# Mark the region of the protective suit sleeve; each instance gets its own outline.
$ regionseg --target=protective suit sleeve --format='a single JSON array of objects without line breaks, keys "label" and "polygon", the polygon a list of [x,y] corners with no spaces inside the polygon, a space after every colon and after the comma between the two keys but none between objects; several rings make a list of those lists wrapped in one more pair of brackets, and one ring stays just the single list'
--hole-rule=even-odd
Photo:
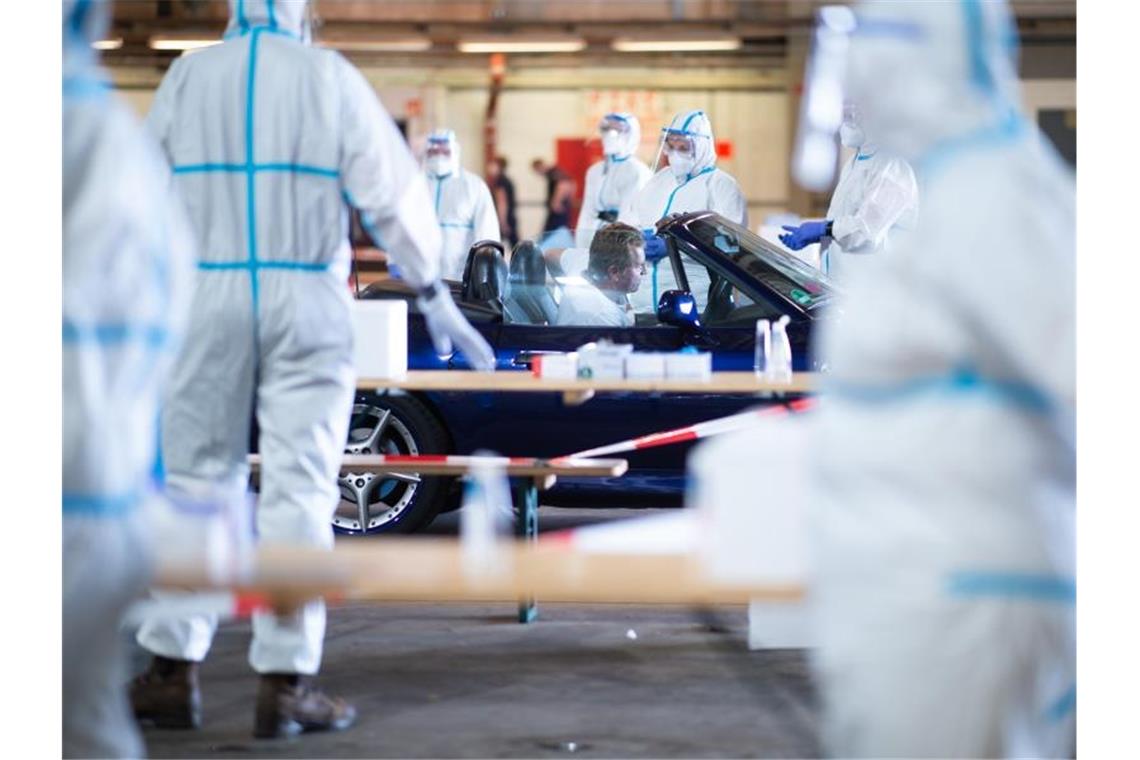
[{"label": "protective suit sleeve", "polygon": [[366,229],[378,245],[386,251],[400,270],[402,278],[414,287],[421,287],[439,278],[442,238],[424,177],[398,129],[362,75],[337,53],[336,58],[340,91],[341,144],[339,169],[342,185],[349,203],[360,211]]},{"label": "protective suit sleeve", "polygon": [[169,140],[175,117],[175,105],[183,77],[183,70],[180,59],[175,59],[160,83],[149,111],[144,122],[145,130],[156,140],[168,165],[173,163],[169,144]]},{"label": "protective suit sleeve", "polygon": [[748,218],[747,203],[735,179],[728,175],[718,171],[710,183],[710,209],[729,220],[748,228]]},{"label": "protective suit sleeve", "polygon": [[575,228],[575,245],[580,248],[588,248],[594,232],[599,223],[596,218],[597,208],[597,200],[600,184],[597,180],[597,176],[593,171],[587,170],[582,202]]},{"label": "protective suit sleeve", "polygon": [[878,248],[889,231],[917,202],[917,183],[913,171],[908,164],[900,159],[891,159],[869,181],[861,203],[855,212],[849,215],[839,215],[833,221],[832,236],[846,252],[870,252]]},{"label": "protective suit sleeve", "polygon": [[489,239],[497,241],[501,240],[501,232],[497,214],[489,188],[483,180],[475,177],[475,188],[474,228],[476,241]]}]

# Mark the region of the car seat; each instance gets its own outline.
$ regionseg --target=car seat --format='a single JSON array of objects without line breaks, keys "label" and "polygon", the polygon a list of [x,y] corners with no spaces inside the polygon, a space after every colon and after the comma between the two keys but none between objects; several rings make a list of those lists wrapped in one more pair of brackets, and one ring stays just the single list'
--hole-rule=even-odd
[{"label": "car seat", "polygon": [[491,306],[501,314],[503,310],[503,297],[506,289],[507,269],[503,256],[503,245],[497,241],[486,240],[475,243],[469,251],[463,274],[461,297],[465,303],[475,303]]},{"label": "car seat", "polygon": [[507,298],[508,307],[525,315],[527,323],[541,325],[554,323],[558,310],[558,306],[546,284],[547,268],[543,253],[534,241],[524,240],[515,247],[510,264]]}]

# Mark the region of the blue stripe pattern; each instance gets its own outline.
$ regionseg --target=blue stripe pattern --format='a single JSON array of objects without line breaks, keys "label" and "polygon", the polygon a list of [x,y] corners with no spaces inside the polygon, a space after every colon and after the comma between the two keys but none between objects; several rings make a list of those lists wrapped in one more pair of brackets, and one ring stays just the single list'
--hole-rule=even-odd
[{"label": "blue stripe pattern", "polygon": [[1013,598],[1073,605],[1076,600],[1076,583],[1074,578],[1058,576],[1027,573],[1008,573],[964,571],[951,574],[947,581],[947,593],[956,596]]},{"label": "blue stripe pattern", "polygon": [[245,162],[240,164],[220,162],[175,165],[172,172],[176,175],[207,173],[243,173],[246,177],[247,258],[243,261],[200,261],[197,266],[200,271],[246,271],[250,273],[252,307],[256,324],[259,313],[260,287],[258,273],[263,270],[311,272],[324,272],[330,270],[331,262],[307,262],[261,259],[258,255],[256,185],[256,174],[264,172],[275,172],[309,175],[340,180],[338,169],[292,162],[256,162],[255,138],[255,108],[257,65],[260,36],[264,33],[283,34],[292,37],[296,36],[278,28],[272,0],[268,3],[269,25],[251,26],[245,12],[244,0],[238,0],[237,15],[241,37],[251,33],[247,81],[244,140],[245,146]]},{"label": "blue stripe pattern", "polygon": [[699,172],[695,175],[689,177],[672,191],[668,199],[667,204],[662,214],[662,217],[666,217],[669,213],[676,194],[680,189],[696,178],[708,173],[714,171],[715,167],[709,166]]},{"label": "blue stripe pattern", "polygon": [[933,393],[989,396],[996,400],[1034,413],[1047,414],[1053,412],[1054,406],[1049,397],[1036,387],[1026,383],[986,377],[968,367],[960,367],[944,374],[908,379],[889,385],[871,385],[850,383],[831,378],[825,380],[826,392],[832,396],[855,402],[871,404],[894,403]]},{"label": "blue stripe pattern", "polygon": [[141,343],[147,347],[157,349],[166,345],[170,336],[165,326],[103,323],[87,326],[65,320],[63,324],[63,343],[74,345],[87,344],[101,346],[117,346],[132,343]]},{"label": "blue stripe pattern", "polygon": [[85,516],[107,518],[120,517],[131,511],[139,501],[139,492],[132,491],[127,493],[119,494],[92,494],[63,492],[62,497],[62,513],[76,516]]}]

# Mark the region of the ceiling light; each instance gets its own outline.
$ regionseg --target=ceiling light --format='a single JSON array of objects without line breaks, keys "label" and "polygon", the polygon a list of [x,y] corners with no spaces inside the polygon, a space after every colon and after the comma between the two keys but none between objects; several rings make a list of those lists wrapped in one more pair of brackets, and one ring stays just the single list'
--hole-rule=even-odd
[{"label": "ceiling light", "polygon": [[620,37],[613,40],[611,45],[614,50],[622,52],[684,52],[707,51],[728,51],[740,49],[742,42],[739,37],[729,36],[710,36],[698,37],[683,37],[640,38],[634,37]]},{"label": "ceiling light", "polygon": [[120,49],[123,44],[123,37],[117,37],[115,38],[107,38],[94,41],[91,46],[97,50],[111,50]]},{"label": "ceiling light", "polygon": [[485,35],[460,38],[457,46],[460,51],[466,53],[531,53],[554,52],[578,52],[586,47],[586,40],[580,37],[563,35],[529,36],[513,35]]},{"label": "ceiling light", "polygon": [[211,38],[200,35],[196,36],[161,35],[151,36],[148,44],[150,48],[155,50],[182,51],[195,50],[214,45],[223,41],[216,37]]},{"label": "ceiling light", "polygon": [[383,36],[322,39],[317,44],[323,47],[336,49],[343,52],[420,52],[429,50],[433,47],[430,37],[419,35],[405,35],[403,36]]}]

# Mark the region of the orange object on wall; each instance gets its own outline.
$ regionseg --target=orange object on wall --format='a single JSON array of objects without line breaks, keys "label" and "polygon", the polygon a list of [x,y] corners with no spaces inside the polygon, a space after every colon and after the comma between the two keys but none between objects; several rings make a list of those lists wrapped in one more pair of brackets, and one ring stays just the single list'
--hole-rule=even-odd
[{"label": "orange object on wall", "polygon": [[733,157],[734,147],[732,140],[721,140],[717,139],[715,145],[715,150],[717,158],[730,159]]}]

